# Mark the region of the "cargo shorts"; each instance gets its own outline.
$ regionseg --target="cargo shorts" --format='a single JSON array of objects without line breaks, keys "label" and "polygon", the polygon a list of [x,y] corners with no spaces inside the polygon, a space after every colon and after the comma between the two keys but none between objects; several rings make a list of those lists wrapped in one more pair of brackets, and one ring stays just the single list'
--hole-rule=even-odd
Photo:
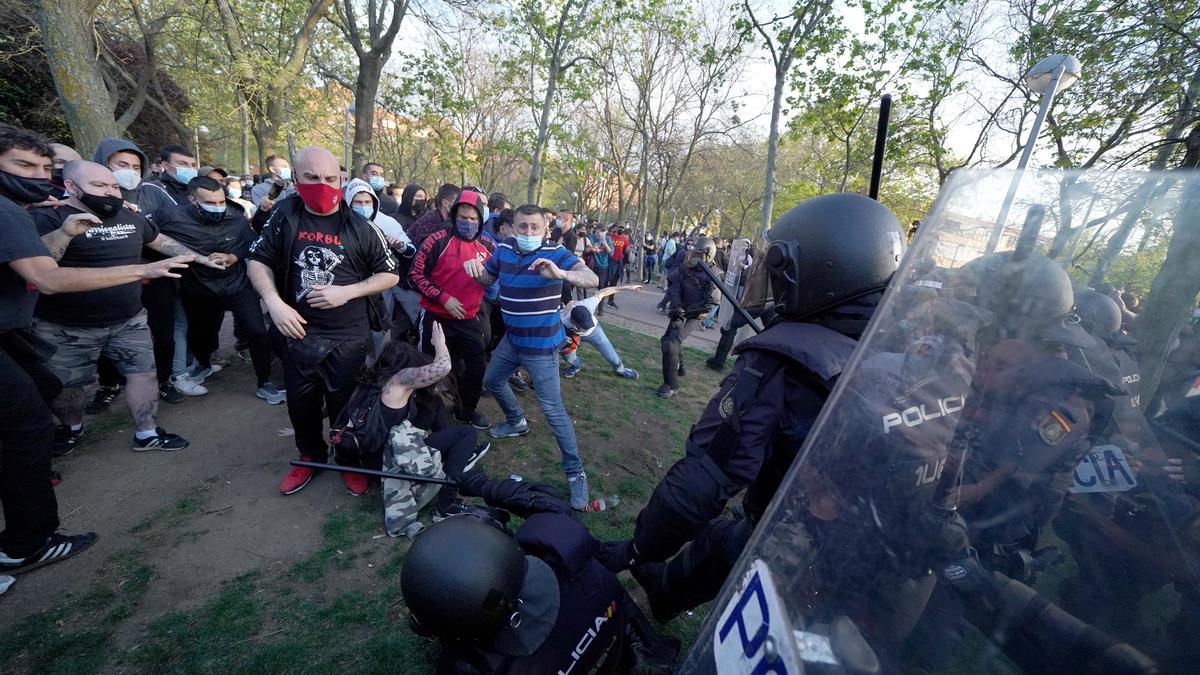
[{"label": "cargo shorts", "polygon": [[121,323],[99,328],[66,326],[43,320],[35,320],[32,329],[33,334],[58,348],[45,365],[63,382],[64,388],[89,386],[95,381],[98,359],[102,354],[111,360],[122,376],[155,371],[155,364],[152,342],[145,310]]}]

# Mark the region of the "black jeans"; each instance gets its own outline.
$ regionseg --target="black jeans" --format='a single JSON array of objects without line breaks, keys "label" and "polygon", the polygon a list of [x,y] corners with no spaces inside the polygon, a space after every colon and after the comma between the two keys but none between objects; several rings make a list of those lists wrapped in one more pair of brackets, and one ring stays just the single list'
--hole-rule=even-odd
[{"label": "black jeans", "polygon": [[425,310],[421,316],[421,325],[419,346],[425,354],[433,355],[435,350],[429,338],[434,320],[441,324],[451,358],[460,404],[457,416],[461,419],[469,418],[475,412],[482,390],[484,373],[486,369],[483,318],[478,315],[469,319],[456,320],[439,317]]},{"label": "black jeans", "polygon": [[142,303],[147,311],[148,326],[151,332],[157,376],[160,384],[168,383],[172,374],[172,363],[174,356],[174,339],[175,305],[178,289],[177,280],[169,278],[151,279],[142,289]]},{"label": "black jeans", "polygon": [[0,382],[5,382],[5,395],[0,398],[0,499],[5,519],[5,529],[0,534],[0,548],[10,557],[24,557],[36,552],[59,526],[56,497],[50,482],[51,461],[49,453],[55,427],[54,419],[45,401],[52,400],[63,386],[38,360],[14,352],[10,354],[9,341],[14,336],[0,333]]},{"label": "black jeans", "polygon": [[317,462],[327,461],[329,445],[324,430],[323,407],[331,425],[345,405],[355,386],[355,379],[363,364],[371,343],[370,337],[355,339],[335,339],[308,334],[303,340],[287,339],[287,356],[285,368],[288,413],[294,430],[299,453]]},{"label": "black jeans", "polygon": [[682,344],[691,333],[698,321],[694,319],[672,318],[669,323],[668,327],[661,339],[661,346],[663,358],[662,363],[664,383],[671,389],[679,389],[678,369],[683,367],[682,352]]},{"label": "black jeans", "polygon": [[181,300],[188,319],[188,346],[200,366],[207,367],[211,365],[211,357],[219,345],[219,334],[226,310],[232,312],[235,324],[241,339],[249,349],[259,387],[270,379],[271,358],[271,347],[258,295],[249,284],[240,291],[230,296],[206,296],[181,289]]}]

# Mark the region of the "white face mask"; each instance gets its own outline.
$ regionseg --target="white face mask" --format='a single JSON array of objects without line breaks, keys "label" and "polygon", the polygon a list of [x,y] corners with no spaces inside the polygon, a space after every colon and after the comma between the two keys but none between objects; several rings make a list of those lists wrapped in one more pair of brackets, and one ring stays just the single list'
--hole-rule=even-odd
[{"label": "white face mask", "polygon": [[119,169],[111,171],[121,188],[125,190],[133,190],[137,188],[141,181],[141,177],[138,173],[131,169]]}]

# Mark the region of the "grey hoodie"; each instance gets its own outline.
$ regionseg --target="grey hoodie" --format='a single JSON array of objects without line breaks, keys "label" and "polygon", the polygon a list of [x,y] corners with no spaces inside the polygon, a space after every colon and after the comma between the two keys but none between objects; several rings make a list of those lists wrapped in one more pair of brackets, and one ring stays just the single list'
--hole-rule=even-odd
[{"label": "grey hoodie", "polygon": [[[123,196],[126,201],[138,206],[142,216],[152,220],[155,214],[163,209],[175,206],[176,202],[168,193],[159,186],[142,183],[132,190],[121,189]],[[93,159],[94,162],[107,166],[109,158],[117,152],[132,152],[140,157],[143,179],[149,174],[150,168],[148,157],[133,142],[120,138],[106,137],[99,142]]]}]

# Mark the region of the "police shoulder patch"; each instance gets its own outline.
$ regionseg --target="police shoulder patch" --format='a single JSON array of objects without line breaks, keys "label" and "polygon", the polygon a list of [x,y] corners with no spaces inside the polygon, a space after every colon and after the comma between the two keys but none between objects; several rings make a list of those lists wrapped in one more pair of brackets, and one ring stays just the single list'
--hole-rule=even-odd
[{"label": "police shoulder patch", "polygon": [[719,404],[719,413],[722,418],[728,418],[733,413],[734,407],[734,403],[732,399],[732,387],[721,400]]},{"label": "police shoulder patch", "polygon": [[1039,422],[1038,431],[1039,435],[1044,442],[1052,446],[1056,445],[1071,432],[1071,427],[1069,423],[1061,413],[1057,410],[1052,410]]}]

